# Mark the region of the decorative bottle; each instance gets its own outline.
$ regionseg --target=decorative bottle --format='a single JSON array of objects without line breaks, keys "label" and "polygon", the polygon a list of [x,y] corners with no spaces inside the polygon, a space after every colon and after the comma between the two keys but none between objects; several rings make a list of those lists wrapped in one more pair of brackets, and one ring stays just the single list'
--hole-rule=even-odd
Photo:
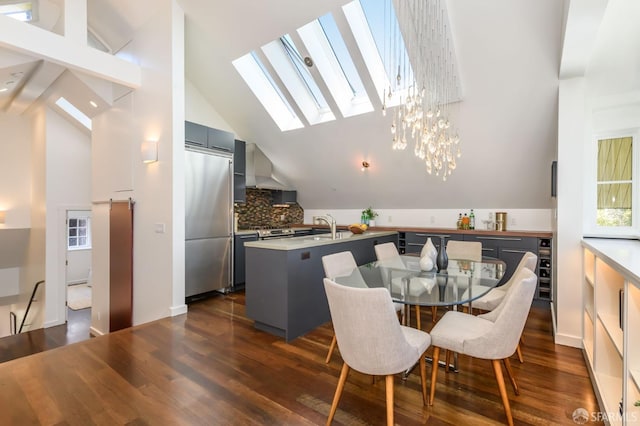
[{"label": "decorative bottle", "polygon": [[448,265],[448,258],[445,245],[446,245],[445,238],[441,237],[440,245],[438,249],[438,252],[436,260],[437,271],[440,272],[447,269]]},{"label": "decorative bottle", "polygon": [[456,223],[456,228],[458,229],[462,229],[462,213],[459,213],[459,215],[458,219]]},{"label": "decorative bottle", "polygon": [[469,229],[473,230],[474,228],[475,230],[475,216],[473,210],[473,209],[470,210],[469,221]]},{"label": "decorative bottle", "polygon": [[464,215],[462,219],[462,229],[469,229],[469,224],[470,220],[466,213],[464,213]]}]

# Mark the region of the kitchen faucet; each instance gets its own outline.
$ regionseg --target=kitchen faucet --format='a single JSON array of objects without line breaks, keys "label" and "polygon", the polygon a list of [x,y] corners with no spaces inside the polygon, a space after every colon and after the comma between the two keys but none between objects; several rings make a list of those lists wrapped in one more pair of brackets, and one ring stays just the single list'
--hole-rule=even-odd
[{"label": "kitchen faucet", "polygon": [[318,217],[318,220],[322,220],[326,222],[330,227],[331,233],[331,238],[335,240],[336,238],[336,221],[331,214],[325,214],[327,215]]}]

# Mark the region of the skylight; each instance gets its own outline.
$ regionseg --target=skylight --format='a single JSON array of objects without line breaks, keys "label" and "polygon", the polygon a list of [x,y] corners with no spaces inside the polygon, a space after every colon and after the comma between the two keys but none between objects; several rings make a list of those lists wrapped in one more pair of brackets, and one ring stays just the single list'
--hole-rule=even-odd
[{"label": "skylight", "polygon": [[[356,0],[342,7],[378,93],[381,103],[386,96],[386,106],[394,106],[400,104],[400,97],[406,95],[407,89],[413,82],[413,75],[408,57],[391,0]],[[399,62],[403,64],[400,69],[392,69],[392,65]],[[390,42],[392,35],[394,39],[393,43]],[[402,76],[398,81],[397,75]]]},{"label": "skylight", "polygon": [[372,111],[373,107],[370,101],[337,26],[331,14],[328,14],[298,29],[298,32],[315,64],[317,69],[327,86],[344,117],[348,117]]},{"label": "skylight", "polygon": [[300,128],[304,126],[264,66],[255,53],[251,52],[233,61],[234,66],[261,103],[265,109],[276,123],[281,131],[285,131]]},{"label": "skylight", "polygon": [[[295,112],[302,113],[308,124],[313,125],[333,120],[338,113],[345,118],[373,111],[374,107],[366,91],[363,77],[370,78],[368,87],[373,83],[382,104],[387,107],[399,105],[414,79],[391,0],[355,0],[341,8],[346,19],[336,21],[330,12],[301,27],[294,33],[285,34],[261,47],[261,55],[257,55],[255,51],[233,61],[235,67],[282,131],[304,127]],[[348,31],[350,27],[366,66],[356,65],[341,32]],[[400,57],[401,68],[392,69],[398,62]],[[267,60],[264,67],[259,57]],[[292,101],[295,111],[287,101]]]},{"label": "skylight", "polygon": [[60,97],[55,103],[69,115],[89,130],[91,130],[92,126],[91,119],[82,112],[67,100],[63,97]]},{"label": "skylight", "polygon": [[34,2],[30,1],[0,0],[0,14],[25,22],[29,22],[35,20],[35,14],[36,10],[34,7]]},{"label": "skylight", "polygon": [[285,35],[262,47],[263,52],[309,123],[312,125],[336,119],[328,105],[318,86],[308,70],[304,60],[289,35]]}]

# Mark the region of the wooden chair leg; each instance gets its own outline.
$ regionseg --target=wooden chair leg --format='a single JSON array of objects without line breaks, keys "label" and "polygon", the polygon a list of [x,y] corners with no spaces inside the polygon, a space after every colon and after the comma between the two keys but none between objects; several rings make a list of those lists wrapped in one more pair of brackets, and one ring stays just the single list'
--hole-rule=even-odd
[{"label": "wooden chair leg", "polygon": [[332,339],[329,350],[327,356],[325,360],[325,363],[329,363],[336,346],[337,342],[336,336],[334,332]]},{"label": "wooden chair leg", "polygon": [[330,425],[337,410],[338,403],[345,384],[346,380],[350,367],[344,362],[343,365],[338,383],[328,418],[326,424],[328,426]]},{"label": "wooden chair leg", "polygon": [[426,352],[425,353],[421,355],[419,362],[421,378],[421,386],[423,398],[423,404],[426,405],[428,404],[427,392],[426,377],[426,362],[425,358]]},{"label": "wooden chair leg", "polygon": [[516,354],[517,352],[518,359],[520,363],[524,363],[524,361],[521,349],[520,344],[518,344],[516,350]]},{"label": "wooden chair leg", "polygon": [[519,395],[519,390],[512,371],[509,359],[507,358],[506,357],[503,361],[508,376],[512,384],[514,391],[515,395]]},{"label": "wooden chair leg", "polygon": [[418,305],[415,306],[416,316],[416,321],[417,329],[420,330],[421,330],[421,321],[420,310],[420,306]]},{"label": "wooden chair leg", "polygon": [[508,425],[512,426],[514,425],[511,411],[509,401],[507,394],[501,367],[500,360],[492,360],[492,363],[494,371],[500,394],[503,403]]},{"label": "wooden chair leg", "polygon": [[432,322],[435,323],[437,318],[437,308],[436,306],[432,306],[431,311],[432,309]]},{"label": "wooden chair leg", "polygon": [[387,375],[385,380],[386,394],[386,402],[387,422],[387,426],[394,426],[394,375]]},{"label": "wooden chair leg", "polygon": [[449,372],[449,367],[451,364],[451,359],[452,351],[448,350],[446,350],[445,353],[445,372]]},{"label": "wooden chair leg", "polygon": [[433,405],[435,394],[435,388],[437,376],[438,368],[438,364],[440,351],[439,347],[435,346],[433,351],[432,368],[431,381],[430,386],[430,390],[429,405]]}]

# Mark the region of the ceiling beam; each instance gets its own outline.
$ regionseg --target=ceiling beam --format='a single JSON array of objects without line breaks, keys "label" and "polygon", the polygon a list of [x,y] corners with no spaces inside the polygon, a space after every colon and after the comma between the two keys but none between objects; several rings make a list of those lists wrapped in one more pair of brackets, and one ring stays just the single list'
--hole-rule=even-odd
[{"label": "ceiling beam", "polygon": [[141,68],[136,64],[100,51],[85,45],[81,45],[65,37],[2,15],[0,15],[0,46],[21,53],[30,55],[37,59],[44,59],[73,70],[81,72],[135,89],[139,88],[141,84]]}]

